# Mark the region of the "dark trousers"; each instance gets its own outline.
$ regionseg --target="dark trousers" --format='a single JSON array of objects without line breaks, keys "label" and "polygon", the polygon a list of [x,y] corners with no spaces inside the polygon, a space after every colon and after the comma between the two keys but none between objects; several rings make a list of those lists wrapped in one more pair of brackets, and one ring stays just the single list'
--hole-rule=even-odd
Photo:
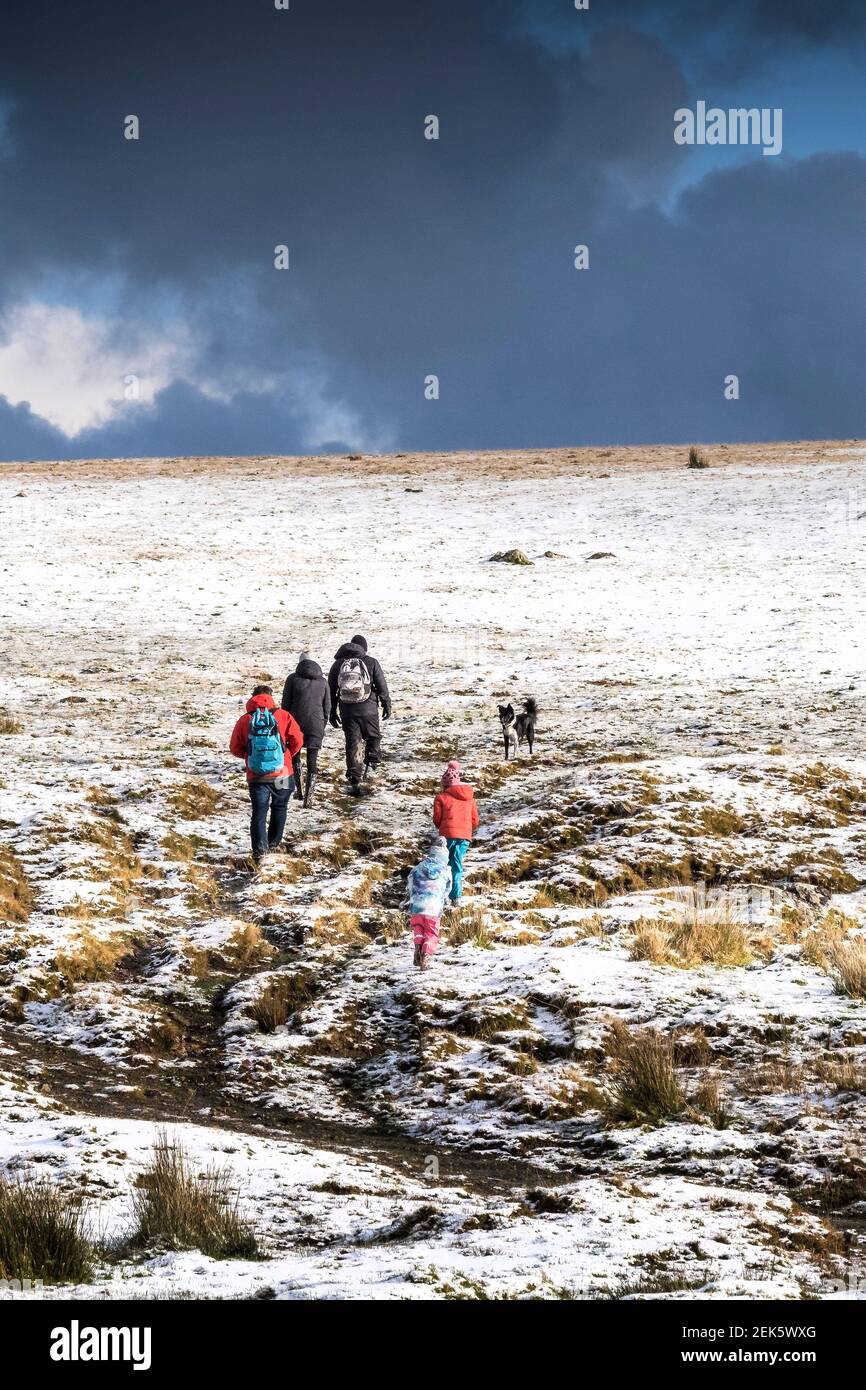
[{"label": "dark trousers", "polygon": [[350,782],[357,783],[362,780],[365,766],[375,769],[380,762],[381,736],[378,705],[374,702],[365,702],[361,705],[347,705],[340,703],[340,717],[345,736],[347,776]]},{"label": "dark trousers", "polygon": [[[317,747],[310,748],[305,746],[304,751],[306,755],[306,769],[308,777],[317,776],[318,757],[320,749]],[[296,785],[300,790],[300,784],[302,765],[302,755],[299,753],[293,760],[293,767]]]},{"label": "dark trousers", "polygon": [[294,779],[284,777],[268,781],[248,782],[248,790],[252,806],[250,828],[253,857],[258,858],[269,850],[277,849],[281,843],[285,827],[290,797],[294,787]]}]

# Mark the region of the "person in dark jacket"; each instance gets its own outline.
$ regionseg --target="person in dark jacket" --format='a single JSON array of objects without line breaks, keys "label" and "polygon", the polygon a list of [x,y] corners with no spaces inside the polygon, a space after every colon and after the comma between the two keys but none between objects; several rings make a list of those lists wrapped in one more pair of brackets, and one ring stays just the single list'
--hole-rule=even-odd
[{"label": "person in dark jacket", "polygon": [[306,809],[311,805],[317,776],[318,753],[321,748],[331,710],[331,697],[329,687],[320,666],[303,653],[295,671],[288,676],[284,685],[281,702],[282,709],[290,713],[303,732],[306,752],[306,781],[302,787],[301,754],[297,754],[293,762],[296,799],[302,799]]},{"label": "person in dark jacket", "polygon": [[384,720],[391,715],[391,701],[386,679],[380,663],[368,653],[368,644],[363,636],[357,635],[338,649],[327,679],[332,703],[330,721],[334,727],[342,726],[345,735],[347,775],[352,793],[361,796],[363,779],[372,780],[380,761],[381,737],[379,706]]}]

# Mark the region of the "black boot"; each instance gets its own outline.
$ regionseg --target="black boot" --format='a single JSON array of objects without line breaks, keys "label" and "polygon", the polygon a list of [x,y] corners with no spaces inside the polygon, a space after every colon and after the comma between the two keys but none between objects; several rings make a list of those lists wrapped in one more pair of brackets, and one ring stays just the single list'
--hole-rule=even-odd
[{"label": "black boot", "polygon": [[304,793],[302,787],[302,780],[301,759],[300,755],[296,755],[292,762],[295,784],[294,799],[304,801]]},{"label": "black boot", "polygon": [[304,808],[308,809],[312,805],[317,777],[315,773],[308,773],[307,776],[304,796],[303,801]]}]

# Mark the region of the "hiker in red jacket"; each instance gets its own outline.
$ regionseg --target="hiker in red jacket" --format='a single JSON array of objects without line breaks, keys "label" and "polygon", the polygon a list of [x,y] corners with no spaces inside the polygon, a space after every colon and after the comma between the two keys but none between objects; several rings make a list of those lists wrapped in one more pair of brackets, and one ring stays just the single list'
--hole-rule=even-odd
[{"label": "hiker in red jacket", "polygon": [[460,764],[455,760],[450,760],[441,779],[442,792],[436,796],[433,809],[433,820],[440,834],[447,839],[449,861],[452,874],[452,884],[449,896],[452,903],[456,903],[461,897],[465,856],[479,822],[479,813],[474,798],[473,788],[460,780]]},{"label": "hiker in red jacket", "polygon": [[246,705],[246,712],[237,722],[230,738],[229,751],[235,756],[244,759],[252,809],[250,827],[253,859],[258,862],[266,852],[278,850],[284,833],[290,796],[294,788],[292,761],[303,747],[303,733],[289,712],[276,707],[271,686],[258,685]]}]

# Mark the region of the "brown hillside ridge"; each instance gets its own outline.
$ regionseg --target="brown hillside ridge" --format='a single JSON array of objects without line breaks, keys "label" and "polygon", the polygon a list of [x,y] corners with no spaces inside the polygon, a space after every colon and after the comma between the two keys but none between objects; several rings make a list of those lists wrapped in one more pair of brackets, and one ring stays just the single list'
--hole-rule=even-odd
[{"label": "brown hillside ridge", "polygon": [[[639,472],[677,470],[686,466],[690,441],[677,444],[486,451],[418,452],[358,455],[277,456],[104,459],[61,461],[32,461],[2,465],[5,476],[50,474],[54,478],[123,479],[227,474],[283,477],[332,475],[336,466],[347,476],[362,477],[368,475],[422,476],[452,470],[464,477],[468,468],[477,477],[515,478],[596,475],[612,472]],[[713,469],[746,465],[773,467],[809,462],[820,463],[846,462],[866,448],[865,441],[851,440],[822,441],[799,440],[738,444],[700,444]]]}]

